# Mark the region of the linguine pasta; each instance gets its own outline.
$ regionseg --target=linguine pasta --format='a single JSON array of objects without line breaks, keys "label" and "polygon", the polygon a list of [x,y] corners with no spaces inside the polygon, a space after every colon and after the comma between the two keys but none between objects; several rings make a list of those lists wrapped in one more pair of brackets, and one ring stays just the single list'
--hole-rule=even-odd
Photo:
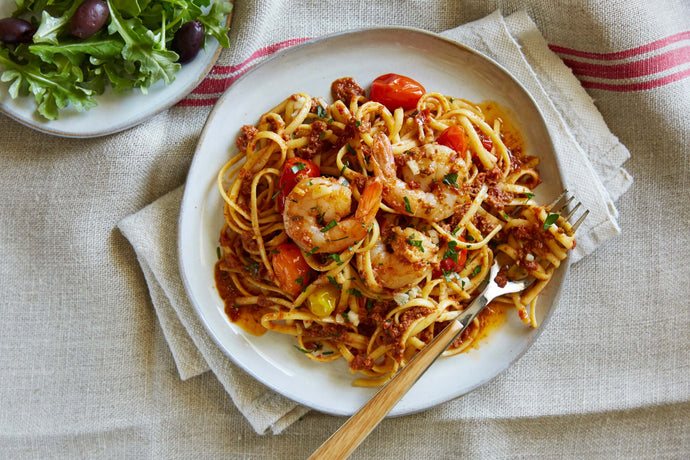
[{"label": "linguine pasta", "polygon": [[[334,81],[334,103],[302,93],[294,94],[264,114],[255,126],[245,126],[237,140],[238,151],[218,173],[218,187],[225,202],[216,283],[230,319],[256,335],[268,331],[295,336],[295,345],[309,360],[326,361],[344,358],[352,371],[360,374],[354,385],[373,386],[384,383],[472,301],[495,258],[502,265],[498,281],[533,275],[537,281],[524,291],[494,301],[514,308],[527,326],[538,327],[534,303],[575,242],[567,221],[533,200],[533,190],[540,182],[537,158],[525,154],[520,135],[496,103],[479,104],[425,90],[412,109],[388,108],[383,103],[369,99],[351,78]],[[453,355],[469,348],[482,330],[481,315],[444,354]]]}]

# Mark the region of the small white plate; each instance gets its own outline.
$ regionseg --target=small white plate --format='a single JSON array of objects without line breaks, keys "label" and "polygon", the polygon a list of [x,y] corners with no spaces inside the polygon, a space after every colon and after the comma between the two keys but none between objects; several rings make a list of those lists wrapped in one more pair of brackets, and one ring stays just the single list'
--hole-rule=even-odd
[{"label": "small white plate", "polygon": [[[9,83],[0,82],[0,112],[31,128],[49,134],[64,137],[86,138],[103,136],[121,131],[139,124],[179,102],[199,84],[210,70],[220,54],[221,49],[216,39],[212,37],[207,37],[206,46],[193,60],[183,64],[170,85],[166,85],[161,80],[149,88],[148,94],[143,94],[138,88],[120,95],[108,90],[102,95],[96,97],[97,106],[89,110],[80,112],[71,105],[59,111],[58,120],[46,120],[36,112],[36,105],[32,96],[22,97],[13,100],[8,93]],[[0,17],[9,17],[15,8],[14,1],[0,1]],[[230,24],[231,12],[226,23]]]},{"label": "small white plate", "polygon": [[[225,92],[210,115],[204,129],[187,179],[179,223],[179,252],[181,273],[190,299],[207,329],[218,345],[234,362],[267,386],[295,401],[322,412],[343,415],[351,415],[375,393],[376,389],[352,387],[353,376],[344,360],[327,363],[317,363],[306,358],[294,346],[295,338],[270,332],[260,337],[249,335],[228,320],[215,286],[213,273],[220,230],[223,224],[222,201],[216,186],[217,171],[236,152],[235,140],[242,125],[256,123],[262,114],[291,94],[301,92],[330,99],[330,83],[337,78],[351,75],[366,89],[375,77],[390,72],[406,75],[421,83],[427,90],[475,101],[492,100],[520,115],[513,120],[524,136],[527,153],[540,157],[543,182],[535,191],[537,199],[543,202],[557,196],[561,189],[561,177],[547,128],[535,103],[522,87],[501,66],[472,50],[436,35],[414,29],[381,28],[340,33],[313,40],[291,48],[251,69]],[[524,325],[511,309],[506,322],[475,350],[437,361],[389,414],[399,415],[420,411],[464,394],[490,380],[506,369],[526,351],[540,332]],[[564,264],[539,300],[538,317],[542,326],[557,299],[566,269]]]}]

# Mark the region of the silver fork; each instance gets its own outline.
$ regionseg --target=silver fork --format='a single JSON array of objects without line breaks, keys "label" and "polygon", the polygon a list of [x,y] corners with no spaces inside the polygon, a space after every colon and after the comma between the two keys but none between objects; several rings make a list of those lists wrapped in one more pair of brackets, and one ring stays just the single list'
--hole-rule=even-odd
[{"label": "silver fork", "polygon": [[[486,285],[479,296],[454,320],[449,323],[443,330],[416,355],[381,389],[309,457],[310,460],[319,459],[337,460],[347,458],[435,361],[460,335],[476,317],[492,300],[501,295],[523,291],[535,280],[531,277],[516,281],[509,281],[502,287],[497,284],[495,279],[500,267],[495,260],[488,276],[482,283]],[[559,214],[566,211],[574,197],[569,198],[567,189],[548,206],[549,212]],[[580,226],[589,213],[588,209],[574,224],[565,229],[571,234]],[[562,216],[567,221],[582,204],[578,203],[568,214]]]},{"label": "silver fork", "polygon": [[[583,205],[579,202],[569,211],[567,210],[569,205],[571,204],[575,197],[573,196],[568,197],[569,192],[566,188],[547,208],[557,214],[561,215],[566,222],[568,222],[570,218],[574,216],[576,212]],[[570,228],[566,230],[572,235],[582,223],[588,215],[590,211],[586,210],[578,219],[575,223],[569,224]],[[555,208],[559,208],[557,210],[553,211]],[[568,214],[561,214],[565,212]]]}]

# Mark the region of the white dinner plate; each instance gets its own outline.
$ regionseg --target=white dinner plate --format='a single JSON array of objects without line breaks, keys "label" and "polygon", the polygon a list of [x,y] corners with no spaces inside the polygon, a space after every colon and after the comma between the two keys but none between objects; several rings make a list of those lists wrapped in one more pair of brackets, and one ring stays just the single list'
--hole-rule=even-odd
[{"label": "white dinner plate", "polygon": [[[353,387],[352,383],[356,376],[350,373],[344,359],[324,364],[309,360],[295,346],[294,337],[269,332],[260,337],[251,336],[228,320],[214,283],[214,265],[217,260],[218,237],[223,224],[222,201],[216,186],[216,173],[229,158],[237,153],[235,141],[242,125],[257,123],[261,115],[293,93],[301,92],[330,99],[330,83],[337,78],[351,75],[366,90],[375,77],[390,72],[406,75],[421,83],[427,90],[475,101],[494,100],[517,115],[513,120],[524,136],[527,153],[540,157],[543,182],[535,191],[537,200],[549,201],[560,193],[561,177],[547,128],[537,107],[525,90],[500,66],[477,52],[434,34],[407,28],[378,28],[339,33],[316,39],[291,48],[254,67],[234,83],[222,96],[207,120],[187,178],[179,223],[179,252],[181,273],[190,299],[211,336],[228,357],[262,383],[291,399],[322,412],[343,415],[351,415],[375,393],[376,389]],[[514,310],[509,310],[505,323],[477,348],[459,355],[438,360],[389,414],[399,415],[420,411],[464,394],[490,380],[506,369],[528,349],[541,329],[534,330],[524,325]],[[557,301],[566,268],[564,263],[540,298],[537,317],[542,324]]]},{"label": "white dinner plate", "polygon": [[[58,120],[47,120],[36,112],[36,105],[32,96],[22,97],[13,100],[8,92],[9,83],[0,82],[0,112],[29,127],[48,134],[64,137],[86,138],[103,136],[124,130],[139,124],[179,102],[199,84],[210,70],[220,54],[221,48],[215,38],[207,36],[206,45],[193,60],[183,64],[172,83],[166,86],[161,80],[149,88],[148,94],[143,94],[138,88],[120,95],[108,90],[102,95],[96,96],[97,106],[89,110],[80,112],[71,105],[59,111]],[[16,8],[13,0],[0,1],[0,18],[9,16]],[[231,12],[226,23],[230,24]],[[0,64],[0,73],[4,70]]]}]

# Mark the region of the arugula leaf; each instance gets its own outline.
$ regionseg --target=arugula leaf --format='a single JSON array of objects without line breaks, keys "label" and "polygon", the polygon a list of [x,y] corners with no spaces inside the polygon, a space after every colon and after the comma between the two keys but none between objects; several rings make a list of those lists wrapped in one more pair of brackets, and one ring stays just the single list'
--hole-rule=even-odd
[{"label": "arugula leaf", "polygon": [[118,33],[125,42],[122,52],[122,57],[131,62],[139,64],[139,69],[143,77],[141,88],[143,92],[147,93],[147,88],[162,78],[167,85],[174,81],[176,72],[181,68],[180,64],[175,62],[178,56],[174,51],[156,49],[157,41],[152,31],[146,28],[139,18],[125,19],[113,5],[114,0],[108,0],[111,21],[108,30],[110,34]]},{"label": "arugula leaf", "polygon": [[75,1],[73,8],[69,10],[59,17],[54,17],[44,10],[42,11],[41,22],[33,37],[33,43],[49,43],[54,45],[58,45],[58,35],[64,26],[68,25],[71,17],[80,3]]},{"label": "arugula leaf", "polygon": [[75,11],[84,2],[73,0],[14,0],[17,7],[12,16],[38,22],[32,45],[8,45],[0,42],[0,80],[10,83],[10,94],[13,98],[34,95],[38,113],[48,119],[55,119],[60,109],[71,103],[80,111],[97,105],[93,95],[102,94],[108,85],[116,94],[138,88],[145,94],[150,86],[161,80],[166,84],[172,83],[181,66],[177,61],[179,57],[170,47],[176,31],[186,22],[198,20],[203,24],[206,36],[214,36],[223,47],[230,47],[226,17],[232,10],[233,4],[224,0],[141,0],[106,0],[110,13],[107,26],[92,37],[83,41],[70,37],[69,24]]},{"label": "arugula leaf", "polygon": [[228,34],[229,29],[225,25],[225,16],[231,12],[233,8],[233,4],[226,1],[217,1],[212,5],[208,14],[197,18],[204,26],[207,34],[209,34],[216,38],[221,46],[226,48],[230,46]]},{"label": "arugula leaf", "polygon": [[4,82],[12,82],[9,89],[10,94],[13,98],[33,94],[37,105],[37,111],[47,119],[52,120],[57,118],[59,108],[65,108],[70,102],[80,111],[94,107],[96,103],[92,96],[92,91],[74,84],[74,78],[68,69],[47,72],[42,70],[36,63],[17,64],[10,58],[9,51],[4,48],[0,48],[0,63],[6,69],[0,76],[0,80]]},{"label": "arugula leaf", "polygon": [[42,60],[48,62],[54,60],[56,54],[61,54],[68,58],[73,65],[80,65],[88,55],[89,55],[101,60],[119,56],[123,46],[122,42],[112,38],[93,38],[77,42],[66,43],[59,45],[29,45],[29,51],[33,54],[39,56]]}]

